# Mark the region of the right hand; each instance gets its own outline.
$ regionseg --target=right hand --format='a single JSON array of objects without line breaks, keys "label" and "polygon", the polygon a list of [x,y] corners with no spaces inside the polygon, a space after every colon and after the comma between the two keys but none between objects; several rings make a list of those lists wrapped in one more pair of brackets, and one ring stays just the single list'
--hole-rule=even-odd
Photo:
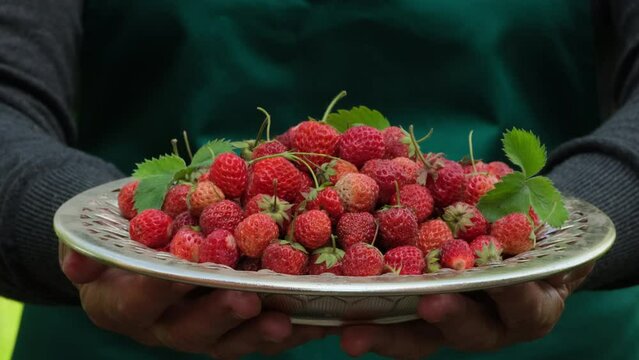
[{"label": "right hand", "polygon": [[326,330],[316,327],[291,325],[290,319],[284,314],[273,312],[261,312],[261,301],[255,293],[222,290],[213,290],[203,295],[193,296],[194,286],[156,279],[105,266],[83,256],[61,244],[59,253],[61,270],[78,289],[82,306],[93,323],[104,329],[123,334],[147,346],[161,346],[184,352],[208,354],[216,358],[234,358],[255,352],[274,354],[324,336]]}]

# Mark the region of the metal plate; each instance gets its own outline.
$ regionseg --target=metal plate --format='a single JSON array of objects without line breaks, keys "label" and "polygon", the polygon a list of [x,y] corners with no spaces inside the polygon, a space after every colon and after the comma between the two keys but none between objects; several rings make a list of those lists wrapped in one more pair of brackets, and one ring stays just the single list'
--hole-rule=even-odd
[{"label": "metal plate", "polygon": [[403,276],[389,274],[373,277],[348,277],[329,274],[296,276],[277,274],[267,270],[255,272],[237,271],[227,267],[210,263],[202,264],[192,263],[146,247],[129,239],[127,220],[121,217],[117,205],[117,196],[120,187],[131,179],[123,179],[96,187],[74,197],[60,207],[54,218],[55,230],[61,240],[75,250],[100,262],[134,272],[168,280],[209,287],[251,291],[259,293],[266,307],[286,312],[292,316],[295,323],[330,325],[357,322],[391,323],[414,319],[418,295],[453,292],[463,292],[510,285],[543,278],[581,265],[599,257],[609,249],[615,238],[614,224],[603,212],[586,202],[570,198],[565,201],[571,217],[561,229],[548,229],[540,237],[534,249],[496,264],[460,271],[446,269],[434,274]]}]

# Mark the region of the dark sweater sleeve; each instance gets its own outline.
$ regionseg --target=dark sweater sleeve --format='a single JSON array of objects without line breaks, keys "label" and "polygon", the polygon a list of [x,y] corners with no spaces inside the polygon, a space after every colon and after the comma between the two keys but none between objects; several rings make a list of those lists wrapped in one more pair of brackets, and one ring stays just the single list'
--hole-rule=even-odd
[{"label": "dark sweater sleeve", "polygon": [[[585,289],[597,289],[614,288],[639,284],[639,192],[639,4],[634,0],[594,2],[595,19],[602,76],[600,76],[603,103],[613,111],[605,123],[593,133],[562,145],[551,156],[552,169],[549,175],[562,192],[587,200],[600,208],[611,217],[616,226],[617,240],[611,250],[597,262],[594,270],[584,285]],[[576,118],[574,126],[579,126]]]},{"label": "dark sweater sleeve", "polygon": [[73,104],[77,56],[81,38],[82,0],[2,0],[0,7],[0,295],[34,303],[70,303],[78,301],[76,292],[60,271],[57,258],[57,239],[52,228],[52,217],[58,206],[74,195],[88,188],[122,176],[116,168],[100,160],[72,148],[75,132],[71,111]]}]

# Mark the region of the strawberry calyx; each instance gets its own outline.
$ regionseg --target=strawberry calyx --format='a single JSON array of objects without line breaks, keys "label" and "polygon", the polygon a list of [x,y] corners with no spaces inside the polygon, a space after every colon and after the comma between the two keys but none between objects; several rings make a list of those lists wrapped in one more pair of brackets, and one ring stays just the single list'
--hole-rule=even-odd
[{"label": "strawberry calyx", "polygon": [[491,240],[479,250],[475,250],[476,257],[475,261],[477,265],[486,265],[494,263],[502,262],[502,250],[496,247],[495,243]]},{"label": "strawberry calyx", "polygon": [[330,269],[342,260],[345,254],[344,250],[337,248],[336,245],[335,235],[332,234],[331,237],[332,242],[332,246],[328,246],[320,248],[314,251],[312,255],[318,255],[317,259],[315,260],[315,264],[320,264],[325,263],[327,269]]},{"label": "strawberry calyx", "polygon": [[426,256],[426,272],[430,273],[434,273],[439,271],[441,269],[440,262],[441,250],[439,248],[429,251],[429,252]]},{"label": "strawberry calyx", "polygon": [[277,240],[280,245],[286,246],[290,246],[293,248],[306,254],[308,254],[308,252],[304,247],[304,246],[297,242],[292,241],[283,239],[278,239],[280,240]]},{"label": "strawberry calyx", "polygon": [[474,213],[466,203],[459,202],[445,208],[442,218],[448,225],[452,232],[454,237],[457,237],[458,233],[466,230],[474,225],[472,220]]}]

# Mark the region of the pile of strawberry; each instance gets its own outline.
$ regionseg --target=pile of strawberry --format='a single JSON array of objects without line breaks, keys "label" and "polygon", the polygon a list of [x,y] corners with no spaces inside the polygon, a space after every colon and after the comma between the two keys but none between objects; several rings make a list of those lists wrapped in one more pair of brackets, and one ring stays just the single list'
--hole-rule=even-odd
[{"label": "pile of strawberry", "polygon": [[[274,139],[270,139],[270,115],[266,118],[256,140],[237,142],[214,140],[205,145],[193,155],[186,145],[191,160],[189,165],[180,157],[174,142],[174,153],[140,163],[133,175],[136,179],[122,187],[118,197],[120,211],[130,222],[130,238],[147,246],[193,262],[222,264],[238,270],[268,269],[275,272],[294,275],[330,273],[347,276],[373,276],[388,272],[411,275],[437,271],[442,267],[460,270],[497,262],[535,247],[535,233],[546,223],[557,227],[568,217],[561,197],[547,178],[537,175],[546,162],[545,149],[531,132],[516,129],[506,132],[503,141],[507,157],[522,170],[515,171],[505,163],[474,161],[470,136],[470,158],[458,162],[448,159],[441,153],[423,153],[419,144],[431,135],[416,139],[412,127],[408,131],[390,124],[379,112],[362,106],[331,113],[333,105],[346,93],[340,93],[326,111],[322,121],[311,119],[298,124]],[[259,139],[265,131],[267,140]]]}]

